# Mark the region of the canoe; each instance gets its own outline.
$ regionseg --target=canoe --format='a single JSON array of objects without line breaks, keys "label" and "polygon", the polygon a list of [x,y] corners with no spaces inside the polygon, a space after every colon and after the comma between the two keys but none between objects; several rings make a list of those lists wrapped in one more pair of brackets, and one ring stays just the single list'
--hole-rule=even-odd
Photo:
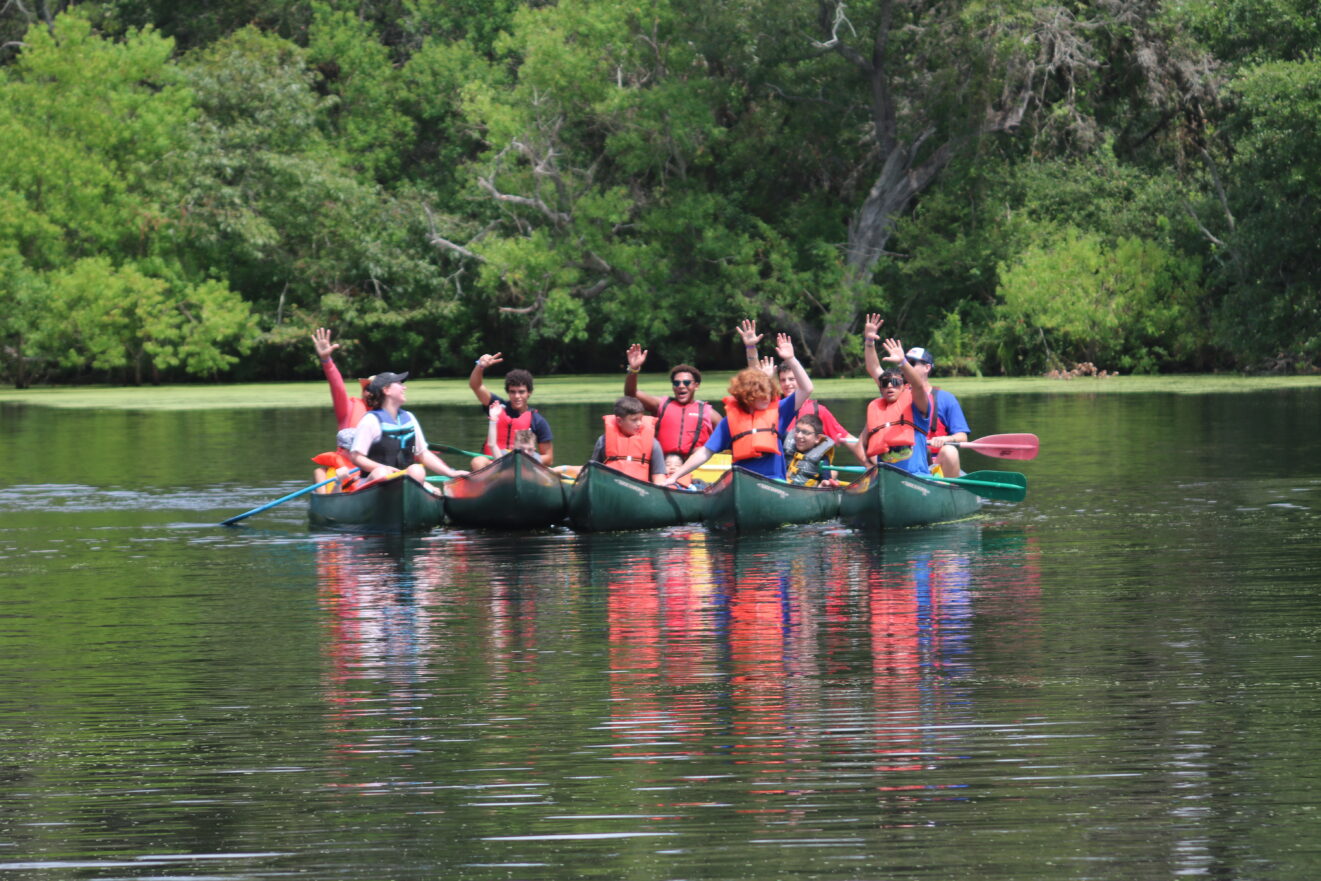
[{"label": "canoe", "polygon": [[841,492],[834,488],[794,486],[736,466],[723,474],[717,482],[701,494],[707,499],[702,521],[709,527],[719,531],[753,532],[771,529],[787,524],[800,524],[829,520],[837,517]]},{"label": "canoe", "polygon": [[445,509],[451,523],[456,526],[498,529],[534,529],[552,526],[562,521],[566,512],[565,494],[560,475],[520,451],[514,451],[498,459],[490,465],[444,484]]},{"label": "canoe", "polygon": [[434,496],[412,479],[402,476],[353,491],[323,494],[314,493],[309,496],[309,521],[311,526],[374,532],[425,531],[441,524],[444,518],[444,504],[441,498]]},{"label": "canoe", "polygon": [[854,528],[872,531],[923,525],[960,519],[973,515],[981,508],[981,500],[976,494],[958,486],[914,475],[893,466],[882,464],[868,471],[865,475],[848,486],[841,494],[839,516],[844,523]]},{"label": "canoe", "polygon": [[565,491],[568,496],[568,514],[571,527],[577,532],[598,532],[659,528],[701,520],[706,501],[702,493],[658,486],[629,476],[596,462],[589,462],[580,472],[572,488],[566,485]]}]

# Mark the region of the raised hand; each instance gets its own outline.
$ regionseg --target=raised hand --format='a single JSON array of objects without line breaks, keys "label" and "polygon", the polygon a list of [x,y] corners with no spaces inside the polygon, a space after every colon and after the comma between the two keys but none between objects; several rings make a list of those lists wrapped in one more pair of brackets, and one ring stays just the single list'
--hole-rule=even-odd
[{"label": "raised hand", "polygon": [[885,339],[883,344],[886,354],[882,360],[887,363],[902,364],[905,359],[903,346],[901,342],[893,338]]},{"label": "raised hand", "polygon": [[756,333],[756,320],[745,319],[737,326],[736,331],[741,337],[745,347],[751,348],[755,348],[763,337],[763,335]]},{"label": "raised hand", "polygon": [[493,400],[488,407],[488,412],[490,421],[497,421],[504,411],[504,405],[498,402]]},{"label": "raised hand", "polygon": [[776,341],[776,353],[782,362],[786,362],[794,359],[795,354],[791,336],[783,333],[778,333]]},{"label": "raised hand", "polygon": [[330,357],[332,353],[340,347],[340,344],[331,342],[331,331],[326,328],[318,328],[313,332],[312,337],[317,356],[323,360]]},{"label": "raised hand", "polygon": [[638,372],[644,364],[648,354],[648,350],[644,349],[638,344],[635,343],[628,348],[626,357],[628,368],[634,372]]},{"label": "raised hand", "polygon": [[863,327],[864,340],[870,342],[879,340],[879,331],[884,322],[880,315],[876,313],[870,313],[865,316]]},{"label": "raised hand", "polygon": [[482,354],[477,361],[477,366],[483,370],[488,368],[503,361],[502,354],[498,352],[493,354]]},{"label": "raised hand", "polygon": [[775,368],[775,361],[770,355],[760,359],[758,365],[760,369],[767,377],[774,378],[776,373]]}]

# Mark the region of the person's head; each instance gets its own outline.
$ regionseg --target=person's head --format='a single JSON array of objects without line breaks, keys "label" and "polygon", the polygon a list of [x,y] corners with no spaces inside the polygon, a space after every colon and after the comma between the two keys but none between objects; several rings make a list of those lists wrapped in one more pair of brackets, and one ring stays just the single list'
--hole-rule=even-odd
[{"label": "person's head", "polygon": [[695,399],[697,390],[701,383],[701,373],[696,367],[686,364],[679,364],[670,369],[670,378],[672,385],[672,395],[678,404],[684,405]]},{"label": "person's head", "polygon": [[356,434],[356,430],[352,428],[341,429],[337,434],[336,439],[336,447],[342,450],[347,450],[351,449]]},{"label": "person's head", "polygon": [[794,433],[795,448],[800,452],[808,452],[824,440],[824,427],[821,419],[813,414],[804,414],[799,417],[796,423]]},{"label": "person's head", "polygon": [[529,371],[522,369],[513,369],[505,377],[504,383],[508,402],[513,410],[520,412],[526,409],[527,403],[534,386],[533,376]]},{"label": "person's head", "polygon": [[371,376],[363,394],[364,402],[370,410],[381,409],[387,401],[393,401],[397,407],[406,399],[406,392],[405,383],[408,377],[408,373],[385,372]]},{"label": "person's head", "polygon": [[892,402],[898,399],[906,383],[902,371],[896,367],[884,369],[877,379],[877,384],[883,398],[888,402]]},{"label": "person's head", "polygon": [[797,391],[797,380],[793,368],[787,364],[782,362],[777,369],[777,377],[782,397],[787,397]]},{"label": "person's head", "polygon": [[535,452],[537,449],[537,441],[535,432],[527,429],[515,431],[512,439],[513,449],[528,452]]},{"label": "person's head", "polygon": [[620,433],[626,436],[632,436],[638,433],[642,428],[645,416],[645,408],[637,398],[630,396],[622,396],[615,401],[613,411]]},{"label": "person's head", "polygon": [[682,466],[684,462],[684,457],[678,453],[670,453],[665,456],[664,462],[666,476],[671,475],[678,471]]},{"label": "person's head", "polygon": [[731,379],[728,390],[730,394],[745,411],[750,413],[768,408],[776,396],[773,381],[758,368],[744,368]]},{"label": "person's head", "polygon": [[934,366],[934,358],[928,349],[918,347],[913,347],[906,353],[905,357],[908,362],[918,373],[924,379],[928,377]]}]

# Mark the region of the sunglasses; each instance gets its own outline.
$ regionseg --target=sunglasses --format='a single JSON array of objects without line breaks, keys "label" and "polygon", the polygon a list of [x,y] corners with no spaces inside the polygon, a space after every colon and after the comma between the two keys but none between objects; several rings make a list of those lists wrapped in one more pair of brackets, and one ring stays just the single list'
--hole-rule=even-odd
[{"label": "sunglasses", "polygon": [[908,365],[915,367],[925,363],[925,362],[920,359],[907,358]]},{"label": "sunglasses", "polygon": [[676,388],[681,386],[685,387],[693,385],[694,380],[690,379],[674,379],[671,384]]},{"label": "sunglasses", "polygon": [[897,377],[886,377],[878,380],[878,385],[883,388],[886,387],[900,387],[904,385],[904,380]]}]

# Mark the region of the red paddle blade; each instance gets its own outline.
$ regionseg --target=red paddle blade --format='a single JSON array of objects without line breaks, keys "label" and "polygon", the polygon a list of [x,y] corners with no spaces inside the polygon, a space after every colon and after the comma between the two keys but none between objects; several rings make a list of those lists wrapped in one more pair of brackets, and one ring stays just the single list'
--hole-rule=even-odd
[{"label": "red paddle blade", "polygon": [[993,435],[957,444],[960,448],[967,448],[988,456],[1007,459],[1029,460],[1035,458],[1038,452],[1039,441],[1036,435],[1028,433]]}]

